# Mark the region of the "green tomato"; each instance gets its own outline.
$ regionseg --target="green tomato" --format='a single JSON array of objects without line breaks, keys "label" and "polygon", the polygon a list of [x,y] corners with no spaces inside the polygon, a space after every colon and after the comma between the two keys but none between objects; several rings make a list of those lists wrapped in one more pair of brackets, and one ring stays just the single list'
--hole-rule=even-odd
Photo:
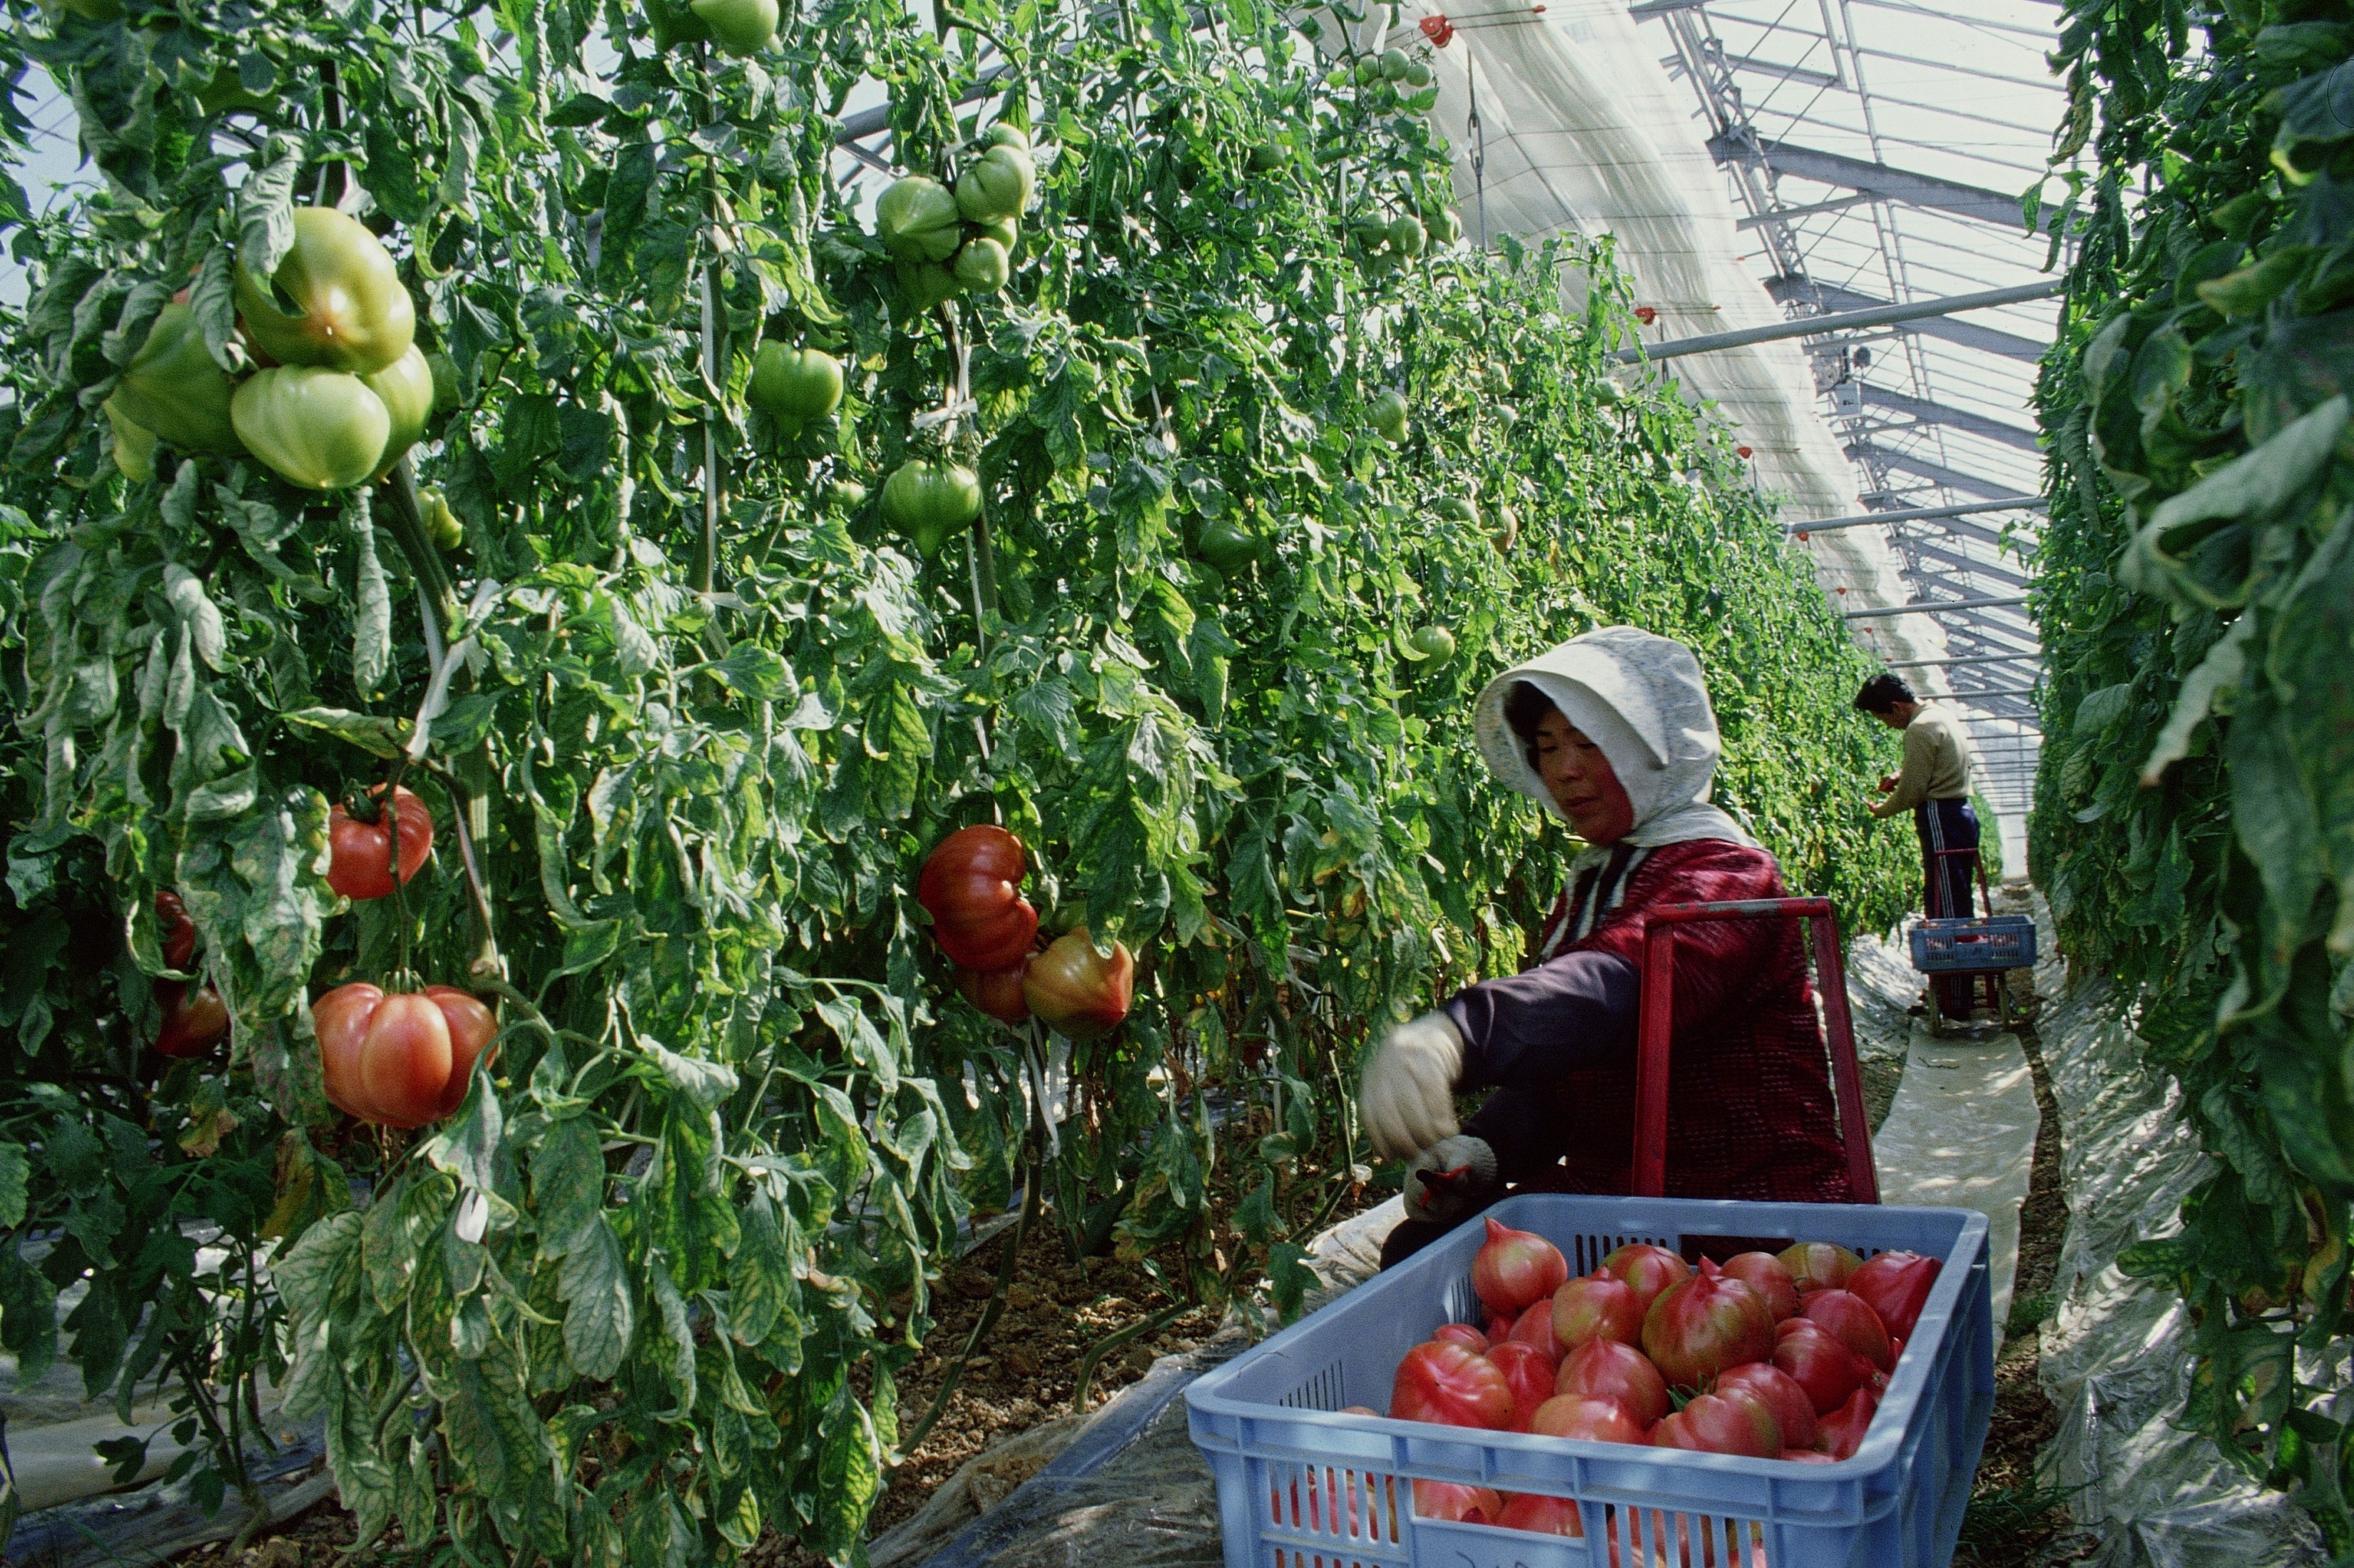
[{"label": "green tomato", "polygon": [[919,313],[950,298],[959,291],[959,284],[953,270],[938,262],[908,263],[902,261],[896,267],[898,281],[912,311]]},{"label": "green tomato", "polygon": [[383,401],[356,376],[316,366],[288,366],[260,371],[239,387],[231,409],[238,433],[257,458],[291,483],[313,490],[338,490],[360,483],[373,474],[391,433],[391,419]]},{"label": "green tomato", "polygon": [[119,471],[133,482],[144,482],[154,478],[154,455],[158,439],[154,433],[136,424],[124,415],[118,406],[119,394],[108,398],[101,406],[112,429],[111,457]]},{"label": "green tomato", "polygon": [[915,459],[903,463],[884,484],[881,504],[885,523],[908,535],[926,556],[935,554],[951,535],[971,524],[981,514],[982,497],[977,475],[962,464]]},{"label": "green tomato", "polygon": [[1508,429],[1516,424],[1520,417],[1520,412],[1516,406],[1507,403],[1498,403],[1494,409],[1497,418]]},{"label": "green tomato", "polygon": [[1002,290],[1010,274],[1010,259],[1004,247],[992,238],[982,237],[968,240],[957,256],[954,271],[960,288],[973,293],[991,294]]},{"label": "green tomato", "polygon": [[269,356],[289,366],[315,366],[362,374],[389,366],[412,346],[415,309],[390,255],[379,239],[360,222],[332,207],[308,207],[293,209],[294,243],[267,284],[240,264],[236,270],[236,297],[250,339]]},{"label": "green tomato", "polygon": [[234,455],[245,451],[230,415],[236,386],[209,354],[191,308],[176,302],[164,305],[140,351],[123,373],[113,397],[123,417],[172,445],[185,450]]},{"label": "green tomato", "polygon": [[1394,48],[1384,50],[1378,58],[1378,71],[1383,79],[1394,82],[1407,79],[1412,67],[1410,57],[1402,49]]},{"label": "green tomato", "polygon": [[963,217],[976,223],[1019,215],[1025,209],[1034,193],[1034,166],[1027,153],[1009,146],[992,146],[967,166],[956,185],[955,201]]},{"label": "green tomato", "polygon": [[1381,79],[1381,67],[1377,58],[1369,57],[1359,60],[1354,69],[1354,79],[1359,86],[1368,86]]},{"label": "green tomato", "polygon": [[385,406],[391,429],[372,479],[384,477],[424,434],[433,412],[434,390],[432,375],[424,355],[413,346],[391,366],[360,378]]},{"label": "green tomato", "polygon": [[1377,217],[1361,217],[1351,220],[1351,234],[1367,249],[1376,249],[1388,243],[1390,236],[1390,225]]},{"label": "green tomato", "polygon": [[992,124],[981,138],[987,145],[1009,147],[1025,154],[1032,150],[1031,141],[1023,130],[1008,122],[1001,121]]},{"label": "green tomato", "polygon": [[449,505],[441,492],[432,489],[418,491],[419,508],[428,536],[436,546],[444,551],[454,551],[461,546],[464,535],[463,524]]},{"label": "green tomato", "polygon": [[1394,445],[1403,444],[1407,438],[1409,408],[1403,397],[1394,390],[1385,389],[1372,402],[1371,418],[1375,430],[1386,440]]},{"label": "green tomato", "polygon": [[1267,173],[1280,169],[1288,161],[1288,150],[1278,143],[1256,143],[1249,149],[1248,159],[1249,165],[1255,172]]},{"label": "green tomato", "polygon": [[1407,639],[1408,646],[1427,662],[1442,663],[1451,661],[1456,652],[1456,638],[1444,627],[1426,626],[1412,632]]},{"label": "green tomato", "polygon": [[1500,554],[1509,554],[1517,538],[1521,524],[1515,509],[1509,505],[1503,505],[1497,508],[1495,514],[1495,525],[1490,534],[1491,542]]},{"label": "green tomato", "polygon": [[971,225],[977,236],[993,240],[1007,251],[1010,261],[1019,242],[1021,227],[1015,218],[1009,217]]},{"label": "green tomato", "polygon": [[740,58],[752,56],[768,48],[774,38],[779,18],[779,0],[689,0],[689,10],[708,27],[713,38],[726,53]]},{"label": "green tomato", "polygon": [[748,396],[752,403],[780,418],[801,420],[818,419],[832,413],[843,401],[844,383],[842,363],[830,355],[813,348],[790,348],[774,341],[763,343],[756,355]]},{"label": "green tomato", "polygon": [[864,503],[868,493],[866,486],[853,480],[834,479],[827,482],[821,493],[822,503],[844,511],[854,510]]},{"label": "green tomato", "polygon": [[1438,207],[1426,214],[1426,223],[1432,238],[1442,247],[1452,245],[1461,238],[1463,231],[1459,217],[1450,208]]},{"label": "green tomato", "polygon": [[1257,559],[1264,547],[1264,540],[1232,519],[1219,518],[1206,523],[1200,531],[1198,550],[1203,559],[1223,575],[1230,577],[1242,571]]},{"label": "green tomato", "polygon": [[1434,503],[1433,510],[1440,517],[1454,521],[1475,524],[1479,521],[1479,512],[1475,503],[1464,498],[1449,496],[1441,498]]},{"label": "green tomato", "polygon": [[1388,232],[1390,244],[1403,256],[1411,258],[1421,255],[1426,245],[1427,236],[1423,225],[1413,217],[1401,215],[1390,223]]},{"label": "green tomato", "polygon": [[947,261],[962,241],[958,198],[939,183],[923,175],[912,175],[894,182],[877,201],[875,215],[877,238],[896,259],[911,263]]},{"label": "green tomato", "polygon": [[1408,86],[1417,90],[1426,88],[1433,79],[1431,69],[1421,61],[1416,60],[1409,64],[1405,79]]},{"label": "green tomato", "polygon": [[453,412],[462,405],[462,396],[457,368],[449,355],[437,350],[426,355],[433,383],[433,412],[440,415]]}]

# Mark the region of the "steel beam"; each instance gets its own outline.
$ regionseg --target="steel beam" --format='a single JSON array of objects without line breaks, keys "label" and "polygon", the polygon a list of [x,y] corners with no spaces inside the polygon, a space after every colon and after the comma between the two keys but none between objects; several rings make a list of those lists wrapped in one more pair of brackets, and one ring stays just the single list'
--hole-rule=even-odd
[{"label": "steel beam", "polygon": [[2034,429],[1919,398],[1905,393],[1866,385],[1861,388],[1864,407],[1881,408],[1926,423],[1944,426],[2038,456],[2042,451]]},{"label": "steel beam", "polygon": [[1929,480],[1944,487],[1989,498],[2001,498],[2016,493],[2014,487],[1988,480],[1865,440],[1851,442],[1843,449],[1850,460],[1858,461],[1877,461],[1891,468]]},{"label": "steel beam", "polygon": [[1884,618],[1908,613],[1946,613],[1981,609],[2021,606],[2029,602],[2026,595],[1945,601],[1920,601],[1896,606],[1874,607],[1843,612],[1843,618],[1850,620]]},{"label": "steel beam", "polygon": [[1987,690],[1956,690],[1947,694],[1956,700],[2000,697],[2013,697],[2042,694],[2044,688],[2038,686],[2029,686]]},{"label": "steel beam", "polygon": [[1785,523],[1785,534],[1813,533],[1878,524],[1945,519],[2007,510],[2046,510],[2049,501],[2041,495],[2014,495],[2005,499],[1934,507],[1896,509],[1835,517],[1813,523]]},{"label": "steel beam", "polygon": [[[1899,303],[1873,302],[1865,308],[1829,314],[1798,317],[1773,324],[1700,335],[1616,351],[1611,359],[1617,363],[1651,361],[1864,327],[1943,317],[1956,312],[1991,308],[2052,297],[2063,291],[2065,281],[2055,279],[1970,294]],[[2024,345],[2029,342],[2003,333],[1993,334]],[[2035,344],[2028,358],[2040,358],[2043,346]]]},{"label": "steel beam", "polygon": [[1771,223],[1788,221],[1809,217],[1844,211],[1875,199],[1869,196],[1859,196],[1793,207],[1785,207],[1737,220],[1735,229],[1744,231],[1760,228]]},{"label": "steel beam", "polygon": [[1947,667],[2002,662],[2040,662],[2041,653],[2012,655],[1977,655],[1889,662],[1887,668],[1891,670],[1911,668]]},{"label": "steel beam", "polygon": [[[1916,321],[1921,323],[1908,329],[1951,341],[1962,346],[2031,362],[2040,360],[2050,344],[1996,328],[1944,319],[1941,314],[1918,317],[1893,317],[1855,322],[1856,326]],[[1886,302],[1857,291],[1800,277],[1778,276],[1766,281],[1766,291],[1779,303],[1816,304],[1827,314],[1816,320],[1844,323],[1870,311],[1891,308]],[[2063,285],[2053,280],[2041,293],[2030,292],[1999,302],[2011,303],[2056,295]]]},{"label": "steel beam", "polygon": [[1946,212],[2017,230],[2029,229],[2018,196],[1833,153],[1796,146],[1787,142],[1769,142],[1752,147],[1731,136],[1717,135],[1707,145],[1717,164],[1762,162],[1779,175],[1850,189],[1872,197]]},{"label": "steel beam", "polygon": [[1943,548],[1926,540],[1904,536],[1898,539],[1899,546],[1907,553],[1932,557],[1941,562],[1950,563],[1965,572],[1981,574],[2017,588],[2024,588],[2033,586],[2031,578],[2006,566]]}]

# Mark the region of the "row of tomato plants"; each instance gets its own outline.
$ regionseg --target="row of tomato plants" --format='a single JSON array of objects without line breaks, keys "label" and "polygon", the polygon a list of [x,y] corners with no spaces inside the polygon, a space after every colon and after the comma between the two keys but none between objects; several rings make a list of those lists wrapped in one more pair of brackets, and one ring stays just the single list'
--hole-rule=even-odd
[{"label": "row of tomato plants", "polygon": [[2354,137],[2338,106],[2354,70],[2354,10],[2342,4],[2072,2],[2053,66],[2068,77],[2072,111],[2058,143],[2080,214],[2061,341],[2042,366],[2037,407],[2051,440],[2051,514],[2039,560],[2037,609],[2051,678],[2031,849],[2071,959],[2106,978],[2215,1160],[2166,1230],[2124,1254],[2126,1270],[2180,1290],[2194,1327],[2184,1420],[2253,1478],[2296,1491],[2338,1553],[2354,1546],[2343,1362],[2327,1351],[2349,1330],[2347,1225],[2354,1185],[2354,1105],[2344,1072],[2354,1006],[2354,691],[2343,675],[2354,609],[2354,449],[2346,442]]},{"label": "row of tomato plants", "polygon": [[[393,10],[89,0],[49,17],[20,10],[2,46],[68,84],[104,188],[16,229],[35,291],[8,315],[0,564],[7,839],[0,1341],[35,1374],[58,1353],[56,1292],[80,1282],[67,1354],[128,1414],[159,1398],[200,1496],[248,1485],[265,1386],[316,1418],[359,1529],[476,1560],[682,1561],[736,1555],[769,1531],[846,1558],[889,1467],[930,1419],[896,1398],[969,1214],[1047,1207],[1076,1258],[1118,1247],[1188,1299],[1300,1298],[1306,1234],[1373,1179],[1348,1104],[1366,1030],[1520,954],[1571,846],[1481,773],[1465,708],[1500,662],[1609,620],[1686,637],[1708,667],[1728,740],[1720,799],[1859,923],[1900,907],[1906,855],[1836,783],[1876,772],[1880,742],[1843,704],[1862,666],[1719,428],[1670,387],[1606,372],[1632,322],[1606,241],[1466,250],[1416,71],[1242,1],[1079,14],[979,3],[920,26],[897,4],[838,2],[771,24],[739,0],[625,14],[576,0]],[[961,1001],[918,872],[944,839],[979,826],[1013,834],[1047,957],[1023,960],[1061,1036]],[[845,186],[834,115],[857,81],[885,83],[894,174]],[[1057,1063],[1072,1086],[1058,1126],[1036,1113]]]}]

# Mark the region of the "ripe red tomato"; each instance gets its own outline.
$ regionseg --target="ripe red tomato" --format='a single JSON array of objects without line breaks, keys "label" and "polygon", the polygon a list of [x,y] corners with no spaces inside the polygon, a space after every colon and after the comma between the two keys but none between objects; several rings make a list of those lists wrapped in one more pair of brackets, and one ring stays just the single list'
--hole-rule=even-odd
[{"label": "ripe red tomato", "polygon": [[933,917],[935,938],[949,958],[962,968],[987,973],[1018,967],[1031,949],[1038,925],[1037,912],[1017,891],[1027,869],[1022,841],[1002,828],[982,823],[962,829],[942,840],[928,858],[917,880],[917,899]]},{"label": "ripe red tomato", "polygon": [[159,980],[154,983],[154,995],[164,1015],[154,1046],[161,1054],[175,1058],[191,1058],[207,1054],[228,1033],[229,1018],[224,1003],[213,987],[192,988],[186,981]]},{"label": "ripe red tomato", "polygon": [[1134,974],[1133,959],[1123,944],[1117,943],[1108,959],[1097,954],[1087,928],[1081,925],[1058,938],[1031,961],[1023,978],[1023,993],[1032,1011],[1051,1028],[1076,1041],[1090,1041],[1109,1033],[1126,1019],[1131,1002]]},{"label": "ripe red tomato", "polygon": [[393,812],[388,817],[380,808],[385,787],[380,784],[369,792],[374,820],[354,817],[342,803],[331,809],[329,828],[332,857],[326,881],[334,891],[357,902],[385,897],[394,893],[392,833],[395,819],[398,828],[399,885],[411,880],[429,854],[432,841],[431,813],[419,797],[405,788],[395,787]]},{"label": "ripe red tomato", "polygon": [[1502,1372],[1487,1358],[1457,1342],[1433,1340],[1415,1345],[1402,1359],[1394,1377],[1389,1414],[1394,1418],[1497,1430],[1508,1428],[1515,1412],[1513,1393]]},{"label": "ripe red tomato", "polygon": [[361,1120],[406,1129],[451,1114],[463,1099],[476,1061],[498,1032],[491,1009],[470,994],[448,986],[431,986],[418,993],[387,993],[373,984],[355,982],[334,989],[312,1004],[326,1096],[337,1107]]},{"label": "ripe red tomato", "polygon": [[1000,970],[978,971],[960,967],[955,977],[958,989],[980,1012],[1010,1025],[1019,1025],[1032,1015],[1023,990],[1024,968],[1019,966]]},{"label": "ripe red tomato", "polygon": [[196,929],[180,896],[173,890],[166,889],[156,892],[154,904],[159,926],[161,948],[166,964],[172,969],[186,971],[192,967],[197,940]]}]

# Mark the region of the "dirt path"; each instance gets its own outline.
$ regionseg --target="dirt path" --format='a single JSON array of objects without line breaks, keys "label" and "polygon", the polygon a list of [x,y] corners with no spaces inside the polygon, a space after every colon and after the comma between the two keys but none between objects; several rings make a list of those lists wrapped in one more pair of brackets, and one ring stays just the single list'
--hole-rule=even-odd
[{"label": "dirt path", "polygon": [[1955,1562],[1978,1568],[2027,1568],[2083,1560],[2094,1543],[2072,1526],[2062,1495],[2039,1484],[2034,1474],[2035,1457],[2056,1431],[2057,1413],[2037,1382],[2040,1326],[2051,1316],[2054,1277],[2068,1215],[2061,1178],[2061,1119],[2031,1013],[2016,1027],[2031,1071],[2040,1114],[2028,1196],[2022,1209],[2017,1274],[2002,1352],[1996,1364],[1996,1405]]}]

